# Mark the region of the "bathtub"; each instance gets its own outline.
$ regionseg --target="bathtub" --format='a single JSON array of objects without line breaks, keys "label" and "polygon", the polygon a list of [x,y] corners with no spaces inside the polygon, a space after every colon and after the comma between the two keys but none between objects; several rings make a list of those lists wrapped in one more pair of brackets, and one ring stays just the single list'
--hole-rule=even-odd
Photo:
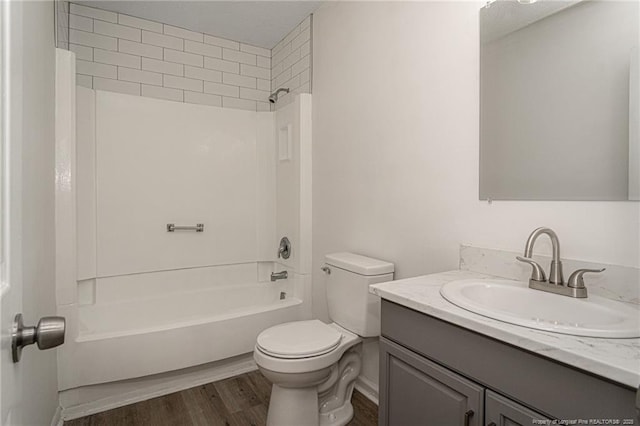
[{"label": "bathtub", "polygon": [[80,303],[73,312],[66,312],[69,321],[68,337],[61,357],[60,390],[151,375],[217,361],[252,351],[258,334],[267,327],[284,322],[310,318],[309,303],[304,302],[310,278],[290,271],[288,280],[269,281],[269,274],[274,268],[273,264],[253,264],[188,269],[115,277],[108,277],[81,283],[79,290]]}]

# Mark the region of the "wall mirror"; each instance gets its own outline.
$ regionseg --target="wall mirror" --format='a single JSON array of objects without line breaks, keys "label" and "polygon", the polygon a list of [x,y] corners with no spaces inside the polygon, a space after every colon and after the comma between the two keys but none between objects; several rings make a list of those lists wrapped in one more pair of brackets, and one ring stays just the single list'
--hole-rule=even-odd
[{"label": "wall mirror", "polygon": [[638,56],[639,34],[639,2],[608,0],[581,1],[529,0],[499,0],[488,3],[480,12],[480,200],[640,200],[640,154],[638,129],[640,125]]}]

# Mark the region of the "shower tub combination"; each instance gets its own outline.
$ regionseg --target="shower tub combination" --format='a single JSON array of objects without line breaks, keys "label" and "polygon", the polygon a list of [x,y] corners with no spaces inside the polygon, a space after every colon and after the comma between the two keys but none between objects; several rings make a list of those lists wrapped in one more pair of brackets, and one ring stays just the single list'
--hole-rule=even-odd
[{"label": "shower tub combination", "polygon": [[[65,387],[102,383],[150,375],[208,363],[251,352],[258,334],[269,326],[306,317],[307,307],[303,302],[306,277],[293,273],[288,279],[271,282],[266,274],[261,278],[258,270],[267,270],[283,266],[267,263],[249,263],[245,264],[157,272],[99,279],[94,282],[82,283],[81,287],[93,286],[100,303],[78,304],[75,321],[70,321],[69,334],[78,336],[67,344],[73,355],[61,357],[60,362],[65,365]],[[154,293],[149,297],[151,287]]]},{"label": "shower tub combination", "polygon": [[[266,328],[284,322],[310,318],[311,271],[310,250],[310,95],[299,95],[276,112],[254,112],[190,104],[92,90],[75,86],[74,56],[70,52],[58,50],[56,149],[57,182],[56,193],[56,283],[58,314],[67,317],[67,340],[58,353],[59,391],[63,391],[166,373],[202,365],[205,369],[217,362],[252,352],[257,335]],[[277,259],[278,242],[283,235],[291,240],[293,251],[289,259]],[[204,223],[204,232],[168,229],[172,222],[178,226]],[[271,282],[271,272],[288,271],[288,278]]]}]

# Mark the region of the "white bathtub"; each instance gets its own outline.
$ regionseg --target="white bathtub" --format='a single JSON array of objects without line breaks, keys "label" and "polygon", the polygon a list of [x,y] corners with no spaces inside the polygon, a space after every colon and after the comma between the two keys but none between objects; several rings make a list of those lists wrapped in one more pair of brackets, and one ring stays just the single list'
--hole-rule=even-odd
[{"label": "white bathtub", "polygon": [[272,268],[259,267],[256,263],[213,268],[200,268],[107,278],[84,284],[93,286],[93,303],[78,305],[69,322],[68,342],[61,357],[60,390],[93,384],[140,377],[203,364],[251,352],[258,334],[267,327],[284,322],[309,318],[308,303],[303,303],[308,277],[290,272],[290,279],[273,282],[264,279]]}]

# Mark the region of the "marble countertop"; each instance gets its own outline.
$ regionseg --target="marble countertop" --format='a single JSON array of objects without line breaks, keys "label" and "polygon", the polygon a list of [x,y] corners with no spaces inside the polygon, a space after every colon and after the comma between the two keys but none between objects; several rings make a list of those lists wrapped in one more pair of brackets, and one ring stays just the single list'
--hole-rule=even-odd
[{"label": "marble countertop", "polygon": [[448,282],[463,279],[494,279],[498,277],[467,271],[458,270],[377,284],[370,286],[370,292],[390,301],[510,344],[540,355],[569,365],[635,388],[640,387],[640,338],[628,339],[612,339],[583,337],[547,332],[510,324],[479,315],[463,309],[449,302],[439,294],[440,287]]}]

